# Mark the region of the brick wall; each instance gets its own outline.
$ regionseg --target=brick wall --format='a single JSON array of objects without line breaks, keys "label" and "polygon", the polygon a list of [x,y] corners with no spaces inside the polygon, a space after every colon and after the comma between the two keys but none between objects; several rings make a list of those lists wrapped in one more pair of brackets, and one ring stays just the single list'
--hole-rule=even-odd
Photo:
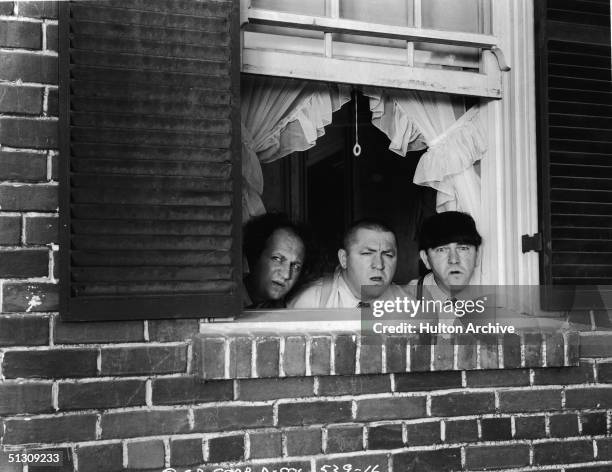
[{"label": "brick wall", "polygon": [[[58,321],[55,253],[57,241],[57,4],[53,2],[0,2],[0,287],[2,314],[0,318],[0,440],[4,451],[62,451],[65,471],[161,470],[163,466],[220,463],[250,463],[253,471],[280,464],[314,472],[327,464],[352,464],[353,469],[379,471],[496,469],[597,472],[612,471],[612,442],[610,427],[612,407],[612,334],[594,330],[609,320],[605,312],[572,314],[576,326],[583,329],[580,366],[561,368],[539,368],[518,357],[512,369],[483,370],[482,360],[470,370],[396,373],[411,367],[397,358],[393,368],[373,368],[361,345],[354,346],[354,339],[321,336],[302,343],[299,337],[281,342],[274,337],[259,339],[255,359],[250,352],[237,362],[231,376],[224,371],[205,380],[196,375],[201,357],[193,359],[200,346],[191,337],[206,328],[204,320],[151,321],[69,324]],[[23,470],[0,454],[0,470],[10,472]],[[226,349],[210,351],[209,355],[225,355]]]}]

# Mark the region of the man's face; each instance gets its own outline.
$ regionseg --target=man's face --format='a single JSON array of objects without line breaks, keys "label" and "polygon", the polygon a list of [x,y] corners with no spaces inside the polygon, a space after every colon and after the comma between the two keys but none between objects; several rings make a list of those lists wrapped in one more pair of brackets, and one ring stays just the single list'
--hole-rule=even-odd
[{"label": "man's face", "polygon": [[304,245],[300,238],[293,233],[284,229],[278,229],[272,233],[251,274],[251,280],[253,281],[251,298],[255,301],[272,300],[281,300],[293,288],[301,272],[305,253]]},{"label": "man's face", "polygon": [[472,276],[478,260],[478,250],[474,245],[466,244],[461,244],[452,242],[447,244],[425,250],[420,250],[420,257],[427,268],[433,272],[437,285],[447,293],[456,292],[468,285]]},{"label": "man's face", "polygon": [[361,299],[361,285],[374,286],[368,292],[369,298],[375,298],[381,295],[391,283],[396,270],[397,260],[397,246],[393,233],[361,228],[354,234],[347,249],[339,249],[338,255],[344,278],[351,291],[355,297]]}]

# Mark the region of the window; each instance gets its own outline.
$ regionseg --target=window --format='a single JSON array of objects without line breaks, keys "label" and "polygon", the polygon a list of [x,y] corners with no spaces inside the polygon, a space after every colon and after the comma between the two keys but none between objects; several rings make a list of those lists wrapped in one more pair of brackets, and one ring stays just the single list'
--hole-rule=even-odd
[{"label": "window", "polygon": [[[435,91],[493,98],[482,106],[491,129],[487,138],[494,157],[482,163],[484,211],[491,249],[491,282],[504,282],[503,269],[512,274],[532,274],[533,261],[504,264],[521,253],[515,240],[510,245],[497,228],[512,227],[514,239],[533,230],[534,220],[519,221],[520,211],[503,223],[497,210],[518,194],[522,200],[518,208],[533,208],[535,188],[508,188],[506,172],[533,166],[532,152],[521,153],[519,147],[532,135],[529,121],[517,118],[529,106],[522,101],[526,81],[501,76],[503,58],[494,56],[498,46],[519,59],[525,57],[530,45],[511,29],[531,16],[528,10],[472,0],[478,20],[465,31],[435,31],[420,1],[415,0],[400,25],[369,24],[359,20],[360,13],[345,1],[325,3],[324,27],[304,30],[304,22],[321,13],[299,2],[307,11],[289,13],[274,12],[252,5],[251,16],[232,2],[171,3],[134,1],[97,4],[61,3],[61,79],[60,83],[63,169],[61,180],[61,257],[62,313],[68,319],[102,319],[229,315],[239,313],[241,197],[238,82],[240,65],[244,72],[343,83]],[[268,41],[280,28],[289,28],[309,47],[324,47],[309,55],[257,46],[251,39]],[[445,55],[431,46],[437,43],[463,48],[465,54]],[[250,23],[244,27],[245,47],[239,64],[239,14]],[[374,69],[371,61],[354,60],[362,53],[371,59],[380,53],[384,60]],[[520,127],[505,126],[511,117],[518,120]],[[420,26],[414,12],[421,4]],[[521,62],[514,69],[529,72]],[[406,61],[394,61],[399,52]]]}]

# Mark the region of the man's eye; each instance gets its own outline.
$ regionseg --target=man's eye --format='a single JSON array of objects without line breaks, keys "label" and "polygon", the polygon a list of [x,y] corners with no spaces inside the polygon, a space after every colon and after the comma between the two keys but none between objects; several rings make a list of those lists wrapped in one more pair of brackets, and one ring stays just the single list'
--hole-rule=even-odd
[{"label": "man's eye", "polygon": [[393,258],[395,257],[395,253],[391,252],[387,252],[383,253],[383,255],[389,258]]},{"label": "man's eye", "polygon": [[470,250],[470,246],[464,245],[460,246],[458,246],[458,249],[462,251],[468,251]]},{"label": "man's eye", "polygon": [[272,256],[271,259],[276,262],[281,262],[282,260],[280,256]]},{"label": "man's eye", "polygon": [[446,248],[444,247],[439,247],[434,249],[434,252],[438,253],[442,253],[446,252]]},{"label": "man's eye", "polygon": [[293,267],[295,271],[299,271],[298,272],[302,270],[302,264],[294,264]]}]

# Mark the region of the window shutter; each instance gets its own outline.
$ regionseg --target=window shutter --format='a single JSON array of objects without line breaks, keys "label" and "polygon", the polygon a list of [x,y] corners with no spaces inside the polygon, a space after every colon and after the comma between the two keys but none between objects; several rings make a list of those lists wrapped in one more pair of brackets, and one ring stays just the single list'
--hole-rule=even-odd
[{"label": "window shutter", "polygon": [[559,0],[538,1],[536,5],[536,43],[538,86],[538,123],[541,223],[545,245],[542,254],[542,282],[548,284],[612,284],[612,110],[610,48],[610,8],[608,0],[599,1]]},{"label": "window shutter", "polygon": [[60,25],[61,172],[60,195],[61,200],[60,273],[62,314],[67,320],[229,316],[241,311],[240,184],[238,2],[203,0],[107,0],[92,2],[61,2]]}]

